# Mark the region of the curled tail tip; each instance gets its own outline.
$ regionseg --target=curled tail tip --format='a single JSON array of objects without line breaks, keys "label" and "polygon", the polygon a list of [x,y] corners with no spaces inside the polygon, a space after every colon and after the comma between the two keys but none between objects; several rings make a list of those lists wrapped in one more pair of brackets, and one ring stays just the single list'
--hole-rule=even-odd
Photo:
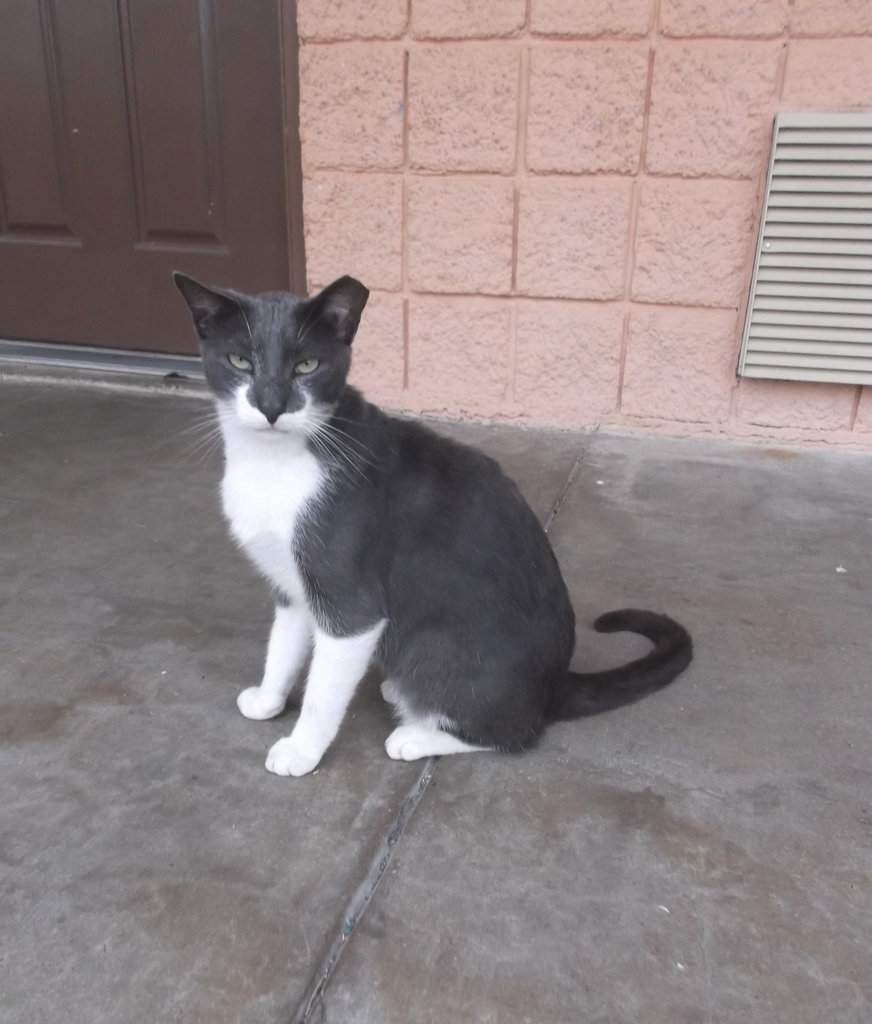
[{"label": "curled tail tip", "polygon": [[620,609],[600,615],[594,622],[594,629],[603,633],[625,631],[642,635],[653,643],[653,648],[642,657],[612,669],[588,673],[569,672],[565,686],[550,713],[551,720],[572,719],[601,713],[632,703],[668,685],[690,664],[693,656],[693,647],[690,635],[684,627],[666,615],[640,609]]},{"label": "curled tail tip", "polygon": [[599,615],[593,625],[595,630],[602,633],[631,632],[644,636],[652,642],[662,655],[667,655],[674,659],[676,675],[683,671],[693,658],[693,641],[685,627],[667,615],[650,611],[637,609],[620,609]]},{"label": "curled tail tip", "polygon": [[632,632],[641,634],[656,642],[667,637],[676,635],[690,638],[684,627],[667,615],[647,610],[625,608],[604,613],[594,621],[593,628],[600,633]]}]

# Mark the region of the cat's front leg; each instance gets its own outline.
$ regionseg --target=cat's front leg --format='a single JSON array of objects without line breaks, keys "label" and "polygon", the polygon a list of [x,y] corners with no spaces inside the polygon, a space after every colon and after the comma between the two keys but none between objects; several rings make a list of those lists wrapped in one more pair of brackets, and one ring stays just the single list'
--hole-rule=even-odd
[{"label": "cat's front leg", "polygon": [[370,662],[386,623],[383,620],[364,633],[349,637],[335,638],[316,628],[314,632],[314,651],[300,715],[293,732],[273,745],[266,760],[266,769],[278,775],[300,776],[310,772],[317,766],[338,731],[352,697]]},{"label": "cat's front leg", "polygon": [[284,709],[288,696],[296,681],[311,648],[312,640],[312,625],[308,612],[302,603],[288,605],[283,603],[277,605],[268,645],[263,677],[260,685],[242,690],[237,699],[237,707],[246,718],[260,720],[275,717]]}]

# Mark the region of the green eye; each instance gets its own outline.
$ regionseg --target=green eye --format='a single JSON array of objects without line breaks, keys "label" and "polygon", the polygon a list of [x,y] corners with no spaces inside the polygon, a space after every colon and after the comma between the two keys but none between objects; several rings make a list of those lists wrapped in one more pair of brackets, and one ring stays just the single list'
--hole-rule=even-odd
[{"label": "green eye", "polygon": [[307,359],[299,363],[294,367],[295,373],[303,375],[310,374],[318,367],[319,363],[318,359]]},{"label": "green eye", "polygon": [[228,354],[228,362],[236,369],[242,371],[250,371],[252,367],[252,362],[248,359],[235,353]]}]

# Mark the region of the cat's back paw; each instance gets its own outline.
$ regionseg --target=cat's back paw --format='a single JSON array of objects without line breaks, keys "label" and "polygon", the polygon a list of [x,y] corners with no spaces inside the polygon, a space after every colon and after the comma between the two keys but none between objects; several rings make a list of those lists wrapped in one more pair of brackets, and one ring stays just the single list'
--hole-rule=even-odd
[{"label": "cat's back paw", "polygon": [[390,679],[385,679],[380,686],[380,691],[383,699],[386,703],[397,705],[401,700],[401,694],[396,682]]},{"label": "cat's back paw", "polygon": [[385,748],[389,757],[396,760],[412,761],[432,756],[439,756],[487,750],[491,748],[469,744],[450,733],[429,724],[411,723],[401,725],[392,732],[386,741]]},{"label": "cat's back paw", "polygon": [[414,725],[399,726],[388,737],[385,743],[385,748],[389,757],[395,760],[413,761],[430,756],[434,752],[431,732]]},{"label": "cat's back paw", "polygon": [[275,698],[264,695],[260,687],[251,687],[242,691],[237,698],[237,707],[244,717],[254,720],[265,720],[276,716],[284,709],[285,703],[283,699],[277,702]]}]

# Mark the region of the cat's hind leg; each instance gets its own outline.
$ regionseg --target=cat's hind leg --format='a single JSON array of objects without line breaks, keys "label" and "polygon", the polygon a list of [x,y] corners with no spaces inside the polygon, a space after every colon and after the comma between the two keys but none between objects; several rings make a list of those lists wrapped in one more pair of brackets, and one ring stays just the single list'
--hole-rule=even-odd
[{"label": "cat's hind leg", "polygon": [[472,745],[460,739],[444,728],[448,723],[437,715],[422,716],[414,712],[403,695],[401,687],[389,677],[381,685],[381,696],[391,707],[400,724],[389,736],[385,744],[386,751],[392,759],[410,761],[432,756],[492,750],[488,747]]},{"label": "cat's hind leg", "polygon": [[276,717],[284,708],[288,697],[308,656],[312,642],[312,623],[306,608],[302,603],[287,605],[278,603],[268,643],[263,677],[260,685],[243,690],[237,698],[237,707],[246,718],[260,720]]},{"label": "cat's hind leg", "polygon": [[484,752],[494,748],[470,744],[440,727],[440,719],[432,718],[407,720],[390,734],[385,744],[386,752],[391,759],[410,761],[432,756],[439,756],[472,752]]},{"label": "cat's hind leg", "polygon": [[385,701],[397,708],[401,706],[403,702],[400,690],[398,686],[394,680],[388,678],[383,681],[380,686],[380,691],[382,696]]},{"label": "cat's hind leg", "polygon": [[397,722],[404,723],[415,718],[406,699],[403,695],[400,686],[393,680],[389,678],[381,683],[380,690],[382,697],[390,707]]}]

